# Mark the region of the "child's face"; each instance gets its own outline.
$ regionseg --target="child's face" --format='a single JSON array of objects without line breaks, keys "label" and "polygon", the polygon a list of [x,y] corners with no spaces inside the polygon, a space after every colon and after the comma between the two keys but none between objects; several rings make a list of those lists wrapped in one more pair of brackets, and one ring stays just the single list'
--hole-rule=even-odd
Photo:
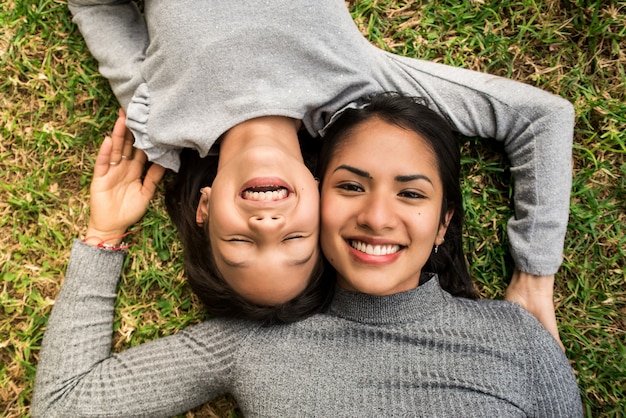
[{"label": "child's face", "polygon": [[435,244],[441,244],[447,228],[440,224],[443,192],[434,153],[426,142],[417,134],[374,118],[363,123],[354,129],[335,152],[325,173],[322,188],[321,216],[322,220],[321,243],[324,254],[337,271],[338,284],[348,290],[380,296],[401,292],[417,287],[422,268],[428,259]]},{"label": "child's face", "polygon": [[249,301],[263,305],[273,305],[288,301],[298,295],[306,286],[320,254],[318,243],[319,225],[319,192],[317,183],[311,173],[301,161],[272,147],[258,146],[240,153],[220,169],[211,187],[203,189],[203,196],[198,210],[206,209],[205,217],[209,224],[209,235],[217,268],[232,288]]}]

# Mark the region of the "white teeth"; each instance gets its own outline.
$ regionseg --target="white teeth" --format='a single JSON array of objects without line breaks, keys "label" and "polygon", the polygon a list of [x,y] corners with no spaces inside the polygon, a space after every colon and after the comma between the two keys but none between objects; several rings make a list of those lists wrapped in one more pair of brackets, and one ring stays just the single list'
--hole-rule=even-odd
[{"label": "white teeth", "polygon": [[350,242],[351,246],[361,252],[365,253],[369,255],[387,255],[397,253],[400,249],[400,245],[375,245],[367,244],[363,242],[352,240]]},{"label": "white teeth", "polygon": [[261,191],[261,192],[249,190],[245,190],[242,195],[244,199],[248,200],[261,201],[265,201],[278,200],[283,199],[287,197],[288,193],[287,189],[283,188],[277,189],[279,190]]}]

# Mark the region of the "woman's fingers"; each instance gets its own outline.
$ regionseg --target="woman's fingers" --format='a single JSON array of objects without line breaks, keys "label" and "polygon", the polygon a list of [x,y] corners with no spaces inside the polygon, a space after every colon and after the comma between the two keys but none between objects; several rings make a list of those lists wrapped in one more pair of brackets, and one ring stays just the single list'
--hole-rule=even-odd
[{"label": "woman's fingers", "polygon": [[144,190],[149,193],[150,196],[153,196],[156,191],[156,189],[165,172],[165,168],[157,164],[152,164],[146,173],[143,183]]},{"label": "woman's fingers", "polygon": [[[124,152],[128,152],[126,149],[126,144],[127,140],[126,137],[127,129],[125,125],[125,115],[121,112],[120,112],[113,129],[111,137],[112,138],[113,146],[111,153],[109,165],[116,165],[120,163],[124,154]],[[132,150],[132,141],[130,144]],[[128,155],[125,156],[128,158]]]},{"label": "woman's fingers", "polygon": [[[133,159],[133,153],[134,149],[133,145],[134,141],[134,138],[131,131],[126,128],[124,136],[125,138],[123,147],[122,152],[122,159]],[[120,114],[125,118],[124,112],[120,110]]]},{"label": "woman's fingers", "polygon": [[[147,161],[147,155],[141,150],[134,150],[133,145],[133,135],[125,126],[125,113],[120,109],[118,118],[113,129],[111,136],[107,136],[104,140],[97,156],[94,171],[94,178],[101,178],[108,177],[112,182],[115,177],[114,181],[116,185],[128,184],[139,181],[139,183],[143,189],[142,194],[145,192],[153,195],[159,182],[165,173],[165,169],[159,165],[153,164],[145,171],[145,165]],[[145,174],[142,179],[143,172]]]},{"label": "woman's fingers", "polygon": [[[132,160],[134,148],[133,149],[134,138],[130,130],[126,128],[125,124],[126,118],[125,112],[121,109],[119,109],[118,114],[118,119],[115,126],[114,130],[119,129],[118,133],[124,137],[124,141],[123,141],[120,155],[120,159]],[[122,132],[122,126],[123,124],[123,135]]]},{"label": "woman's fingers", "polygon": [[143,169],[143,167],[147,161],[147,157],[144,151],[138,149],[134,151],[133,159],[133,163],[137,165]]},{"label": "woman's fingers", "polygon": [[[151,164],[145,173],[143,180],[143,185],[144,191],[148,192],[152,196],[155,192],[158,184],[165,173],[166,169],[161,166],[157,164]],[[144,151],[137,149],[135,151],[132,163],[138,169],[143,170],[145,165],[147,161],[147,157]]]},{"label": "woman's fingers", "polygon": [[100,149],[96,158],[94,169],[94,178],[103,177],[108,171],[110,166],[111,156],[113,146],[113,142],[111,138],[107,136],[102,143]]}]

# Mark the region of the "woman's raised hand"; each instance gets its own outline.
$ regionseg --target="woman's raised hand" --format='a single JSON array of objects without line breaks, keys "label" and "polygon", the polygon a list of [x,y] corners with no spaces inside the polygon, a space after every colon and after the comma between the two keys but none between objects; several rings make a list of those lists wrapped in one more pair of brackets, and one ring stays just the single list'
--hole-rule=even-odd
[{"label": "woman's raised hand", "polygon": [[166,169],[153,163],[143,177],[144,168],[147,158],[142,150],[133,150],[133,140],[132,135],[125,126],[126,117],[121,109],[111,136],[104,139],[95,162],[94,173],[90,191],[90,214],[85,242],[92,244],[105,242],[112,245],[119,244],[128,228],[140,220],[145,213],[149,204]]}]

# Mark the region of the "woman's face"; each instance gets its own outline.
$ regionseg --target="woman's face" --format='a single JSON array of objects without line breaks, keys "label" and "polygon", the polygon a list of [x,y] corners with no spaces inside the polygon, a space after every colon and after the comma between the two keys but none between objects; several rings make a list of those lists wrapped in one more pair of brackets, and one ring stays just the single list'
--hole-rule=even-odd
[{"label": "woman's face", "polygon": [[320,256],[318,243],[319,217],[319,192],[317,182],[302,161],[273,147],[262,145],[248,148],[237,154],[220,168],[212,186],[204,189],[198,212],[199,222],[208,221],[209,235],[217,268],[232,288],[249,301],[264,305],[273,305],[288,301],[299,294],[308,283],[314,267]]},{"label": "woman's face", "polygon": [[[446,228],[441,222],[443,192],[434,154],[429,145],[417,134],[373,117],[353,129],[332,156],[324,177],[321,195],[321,244],[323,252],[337,271],[338,284],[347,290],[382,296],[417,288],[422,268],[428,259],[434,246],[442,243]],[[446,225],[451,215],[451,211],[446,217]]]}]

